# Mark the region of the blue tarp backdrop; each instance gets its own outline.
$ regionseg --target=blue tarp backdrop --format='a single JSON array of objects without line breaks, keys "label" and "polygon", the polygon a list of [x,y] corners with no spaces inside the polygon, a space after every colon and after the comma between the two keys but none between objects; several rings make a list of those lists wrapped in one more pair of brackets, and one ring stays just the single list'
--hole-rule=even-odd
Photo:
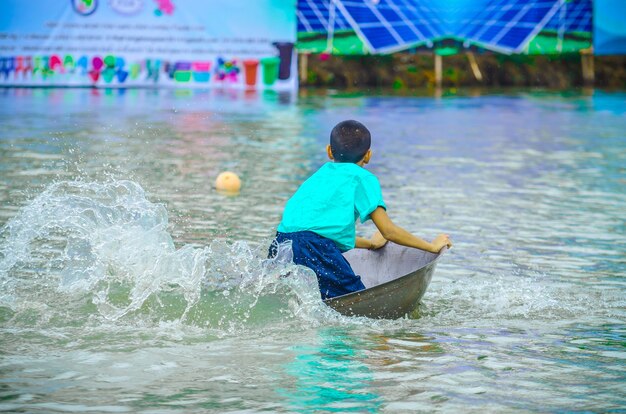
[{"label": "blue tarp backdrop", "polygon": [[34,2],[19,0],[3,0],[0,18],[0,84],[11,85],[180,86],[210,86],[286,89],[295,89],[297,85],[293,47],[296,36],[296,3],[292,0],[41,0]]},{"label": "blue tarp backdrop", "polygon": [[626,54],[626,1],[622,0],[595,0],[593,8],[594,29],[593,34],[594,54],[599,55],[621,55]]}]

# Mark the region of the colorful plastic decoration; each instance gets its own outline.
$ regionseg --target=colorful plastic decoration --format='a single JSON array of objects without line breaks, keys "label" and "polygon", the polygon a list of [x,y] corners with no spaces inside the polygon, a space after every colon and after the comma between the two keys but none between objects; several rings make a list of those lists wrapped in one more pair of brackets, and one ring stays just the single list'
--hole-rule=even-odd
[{"label": "colorful plastic decoration", "polygon": [[64,58],[63,65],[66,71],[72,73],[73,73],[74,69],[74,60],[73,56],[69,55],[66,55]]},{"label": "colorful plastic decoration", "polygon": [[118,81],[118,82],[123,83],[125,82],[129,74],[129,72],[121,69],[118,69],[116,73]]},{"label": "colorful plastic decoration", "polygon": [[33,64],[33,68],[32,71],[33,75],[36,75],[42,72],[43,70],[42,64],[42,60],[40,56],[34,56],[33,61],[32,59]]},{"label": "colorful plastic decoration", "polygon": [[108,68],[115,68],[115,65],[116,61],[115,57],[111,55],[106,55],[103,61],[104,65]]},{"label": "colorful plastic decoration", "polygon": [[[115,78],[120,83],[125,82],[128,76],[129,72],[124,70],[125,63],[124,59],[120,57],[116,57],[112,55],[106,55],[103,61],[104,68],[101,72],[102,77],[105,83],[111,83]],[[94,65],[95,70],[96,65]]]},{"label": "colorful plastic decoration", "polygon": [[86,75],[88,71],[88,58],[85,56],[81,56],[76,63],[76,68],[80,70],[79,74],[82,76]]},{"label": "colorful plastic decoration", "polygon": [[93,82],[93,83],[97,83],[97,80],[98,82],[100,76],[100,72],[93,70],[91,71],[89,71],[89,76]]},{"label": "colorful plastic decoration", "polygon": [[93,70],[98,71],[100,71],[102,68],[104,64],[104,61],[98,56],[97,56],[92,59],[92,66]]},{"label": "colorful plastic decoration", "polygon": [[248,86],[255,86],[257,81],[257,73],[258,69],[259,61],[255,59],[249,59],[243,61],[244,70],[245,78],[245,84]]},{"label": "colorful plastic decoration", "polygon": [[129,71],[124,70],[125,68],[125,60],[121,57],[116,57],[115,62],[115,66],[117,78],[118,82],[123,83],[125,82],[129,74]]},{"label": "colorful plastic decoration", "polygon": [[44,62],[47,58],[47,67],[44,72],[44,78],[46,78],[54,76],[58,76],[64,74],[64,70],[63,65],[61,59],[58,55],[52,55],[44,59]]},{"label": "colorful plastic decoration", "polygon": [[192,70],[195,71],[202,72],[206,72],[210,71],[211,66],[211,62],[197,61],[196,61],[192,63]]},{"label": "colorful plastic decoration", "polygon": [[291,67],[292,59],[294,44],[290,42],[276,42],[272,44],[278,49],[280,61],[278,79],[285,80],[289,78],[291,73]]},{"label": "colorful plastic decoration", "polygon": [[170,61],[166,61],[164,62],[163,63],[163,73],[164,73],[169,77],[167,78],[173,79],[174,77],[174,65],[169,62]]},{"label": "colorful plastic decoration", "polygon": [[[142,79],[149,82],[158,83],[161,71],[177,83],[186,83],[190,82],[207,83],[214,79],[216,83],[244,84],[251,89],[255,88],[261,81],[264,86],[272,86],[279,78],[280,59],[275,56],[259,59],[249,59],[242,61],[235,59],[218,58],[215,62],[207,61],[176,61],[164,62],[154,59],[148,59],[143,62],[131,62],[128,67],[123,57],[114,55],[98,56],[88,56],[54,55],[47,55],[24,56],[0,56],[0,79],[23,79],[34,77],[34,79],[47,80],[53,77],[66,81],[76,80],[80,77],[86,77],[94,84],[100,82],[108,84],[123,84],[130,79],[134,81]],[[243,80],[239,75],[243,69],[245,75]]]},{"label": "colorful plastic decoration", "polygon": [[146,60],[146,67],[147,75],[146,80],[151,80],[155,83],[158,83],[159,78],[159,74],[161,66],[161,61],[159,60],[153,60],[150,59]]},{"label": "colorful plastic decoration", "polygon": [[24,67],[24,57],[20,56],[17,56],[16,59],[15,69],[15,73],[14,75],[16,80],[19,76],[21,75],[23,78],[25,74],[24,72],[25,68]]},{"label": "colorful plastic decoration", "polygon": [[40,56],[42,57],[38,57],[38,63],[39,73],[44,81],[51,77],[54,73],[50,68],[50,60],[49,56]]},{"label": "colorful plastic decoration", "polygon": [[61,59],[58,55],[52,55],[49,60],[49,66],[50,70],[55,72],[59,70],[59,72],[63,70],[63,65]]},{"label": "colorful plastic decoration", "polygon": [[95,84],[98,80],[99,80],[101,71],[104,65],[104,62],[102,58],[98,56],[97,56],[92,59],[92,70],[88,72],[91,79]]},{"label": "colorful plastic decoration", "polygon": [[33,68],[32,56],[26,56],[24,59],[24,66],[23,71],[24,77],[32,75],[34,69]]},{"label": "colorful plastic decoration", "polygon": [[215,72],[216,80],[221,82],[225,82],[238,83],[238,75],[240,71],[236,60],[225,60],[222,58],[218,58],[217,63],[216,71]]},{"label": "colorful plastic decoration", "polygon": [[17,61],[16,57],[8,57],[6,63],[6,75],[7,79],[12,73],[14,77],[15,75],[17,65]]},{"label": "colorful plastic decoration", "polygon": [[107,83],[111,83],[114,78],[115,78],[116,72],[115,68],[107,66],[101,73],[102,73],[103,80]]},{"label": "colorful plastic decoration", "polygon": [[174,79],[178,82],[189,82],[192,74],[191,69],[192,65],[191,62],[179,61],[174,64],[173,73],[174,71]]},{"label": "colorful plastic decoration", "polygon": [[8,78],[9,74],[8,67],[8,61],[7,63],[8,58],[2,57],[0,57],[0,73],[3,75],[5,79]]},{"label": "colorful plastic decoration", "polygon": [[[105,83],[111,83],[115,77],[115,56],[110,55],[106,55],[102,61],[104,65],[104,69],[102,69],[102,78]],[[95,64],[94,67],[95,70]]]},{"label": "colorful plastic decoration", "polygon": [[211,62],[205,62],[197,61],[192,63],[192,72],[194,81],[197,82],[204,83],[209,82],[210,76]]},{"label": "colorful plastic decoration", "polygon": [[131,64],[129,70],[131,79],[134,80],[138,79],[141,72],[141,64],[137,63],[132,63],[134,64]]},{"label": "colorful plastic decoration", "polygon": [[279,69],[280,59],[277,57],[267,57],[260,60],[261,64],[263,68],[263,81],[264,85],[269,86],[273,85],[278,78],[279,73]]}]

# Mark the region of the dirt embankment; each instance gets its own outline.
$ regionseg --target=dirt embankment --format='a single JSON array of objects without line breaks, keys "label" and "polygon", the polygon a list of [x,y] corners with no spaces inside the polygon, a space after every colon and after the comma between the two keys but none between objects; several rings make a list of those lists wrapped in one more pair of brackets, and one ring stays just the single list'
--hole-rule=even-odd
[{"label": "dirt embankment", "polygon": [[[568,88],[585,86],[580,55],[542,56],[515,55],[511,56],[492,54],[474,55],[483,80],[478,80],[471,68],[470,61],[465,54],[442,57],[442,86],[447,87],[478,86],[499,87],[529,87]],[[435,86],[434,55],[396,54],[388,56],[330,56],[310,55],[307,60],[306,79],[301,79],[301,87],[334,87],[338,88],[371,87],[406,89],[429,87]],[[595,77],[593,86],[605,88],[626,89],[626,56],[594,56],[593,61]]]}]

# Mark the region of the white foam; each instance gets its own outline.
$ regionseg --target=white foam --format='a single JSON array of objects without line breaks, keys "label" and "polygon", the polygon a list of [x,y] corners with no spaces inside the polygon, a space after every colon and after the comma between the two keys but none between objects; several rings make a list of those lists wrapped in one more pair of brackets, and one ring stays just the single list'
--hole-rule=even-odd
[{"label": "white foam", "polygon": [[205,246],[185,245],[177,249],[168,230],[168,215],[164,205],[150,202],[142,188],[135,182],[111,180],[107,182],[62,182],[53,184],[21,210],[2,228],[0,246],[0,280],[3,286],[0,304],[19,313],[26,310],[38,314],[38,321],[47,320],[70,307],[78,314],[95,304],[96,315],[105,320],[118,322],[125,318],[155,321],[176,321],[206,324],[210,321],[230,329],[245,323],[269,303],[277,313],[293,318],[315,319],[314,308],[322,306],[314,274],[307,269],[292,265],[290,245],[281,245],[277,259],[266,260],[266,248],[255,249],[244,241],[226,242],[218,239]]}]

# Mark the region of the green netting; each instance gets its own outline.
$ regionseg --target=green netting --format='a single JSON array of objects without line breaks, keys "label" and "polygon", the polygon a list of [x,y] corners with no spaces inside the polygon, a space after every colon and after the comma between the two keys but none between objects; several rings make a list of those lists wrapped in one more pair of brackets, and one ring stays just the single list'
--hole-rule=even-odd
[{"label": "green netting", "polygon": [[434,49],[434,53],[440,56],[449,56],[454,55],[459,53],[459,48],[450,46],[446,47],[438,47]]},{"label": "green netting", "polygon": [[[331,49],[328,51],[328,41],[326,33],[299,33],[296,48],[299,53],[331,53],[337,55],[365,55],[369,54],[367,47],[354,31],[337,31],[331,40]],[[524,54],[536,55],[578,53],[583,49],[591,47],[592,42],[590,33],[580,32],[566,33],[563,39],[559,43],[558,34],[553,30],[544,30],[534,37],[525,49]],[[435,48],[434,53],[444,56],[453,55],[461,51],[458,46],[440,46]],[[482,45],[469,42],[480,48]],[[463,39],[456,39],[460,42]],[[449,40],[454,39],[450,36]]]},{"label": "green netting", "polygon": [[328,41],[326,33],[313,34],[307,33],[299,33],[296,48],[299,53],[331,53],[337,55],[365,55],[369,53],[365,45],[354,31],[343,31],[336,32],[331,40],[331,49],[328,51]]},{"label": "green netting", "polygon": [[569,33],[565,35],[563,39],[559,42],[557,33],[553,31],[542,31],[530,41],[526,49],[526,53],[530,55],[555,54],[578,53],[583,49],[587,49],[592,46],[591,33]]}]

